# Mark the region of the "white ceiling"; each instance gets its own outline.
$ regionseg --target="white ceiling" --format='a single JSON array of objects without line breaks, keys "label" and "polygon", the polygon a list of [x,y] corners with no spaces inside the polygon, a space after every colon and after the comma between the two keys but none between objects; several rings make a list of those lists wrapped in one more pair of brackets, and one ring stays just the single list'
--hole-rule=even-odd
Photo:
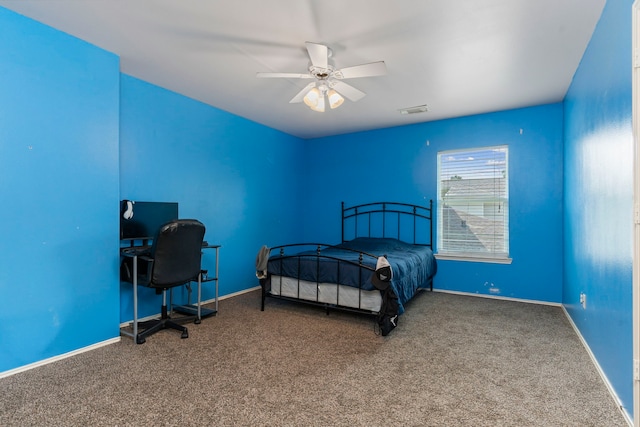
[{"label": "white ceiling", "polygon": [[[604,0],[200,0],[0,0],[0,5],[78,37],[120,56],[122,72],[254,121],[302,138],[319,137],[556,102],[563,99],[604,6]],[[257,79],[256,72],[307,72],[309,62],[305,41],[326,44],[332,49],[335,68],[383,60],[389,73],[385,76],[344,80],[368,95],[355,103],[348,100],[339,108],[321,113],[312,111],[304,105],[288,103],[311,80],[301,79]],[[401,115],[398,109],[428,104],[428,113]]]}]

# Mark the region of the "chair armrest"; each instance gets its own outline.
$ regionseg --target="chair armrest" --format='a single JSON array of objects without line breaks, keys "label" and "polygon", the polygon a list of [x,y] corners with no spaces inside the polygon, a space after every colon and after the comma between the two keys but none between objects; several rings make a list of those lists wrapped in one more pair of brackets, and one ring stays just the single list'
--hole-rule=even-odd
[{"label": "chair armrest", "polygon": [[135,256],[141,257],[142,256],[149,255],[151,250],[151,246],[142,246],[138,247],[131,247],[121,248],[121,255],[127,257],[133,258]]},{"label": "chair armrest", "polygon": [[138,283],[141,285],[146,285],[149,281],[154,259],[150,257],[150,248],[136,247],[130,247],[121,249],[121,255],[131,260],[128,262],[124,262],[128,260],[123,260],[120,273],[121,280],[133,283],[133,258],[137,257],[138,271]]}]

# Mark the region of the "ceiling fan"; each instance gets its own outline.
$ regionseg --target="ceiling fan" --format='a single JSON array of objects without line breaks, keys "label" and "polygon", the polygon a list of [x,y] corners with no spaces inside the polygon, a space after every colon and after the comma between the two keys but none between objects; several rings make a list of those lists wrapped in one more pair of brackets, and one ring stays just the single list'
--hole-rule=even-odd
[{"label": "ceiling fan", "polygon": [[338,108],[344,101],[343,96],[354,102],[364,97],[365,93],[341,80],[345,79],[385,75],[387,71],[384,61],[373,62],[340,69],[335,69],[328,59],[333,55],[331,49],[325,45],[309,42],[305,42],[311,62],[307,73],[283,73],[261,72],[256,73],[258,78],[286,78],[315,79],[291,99],[289,103],[298,103],[303,102],[314,111],[324,112],[325,106],[325,96],[328,101],[330,108]]}]

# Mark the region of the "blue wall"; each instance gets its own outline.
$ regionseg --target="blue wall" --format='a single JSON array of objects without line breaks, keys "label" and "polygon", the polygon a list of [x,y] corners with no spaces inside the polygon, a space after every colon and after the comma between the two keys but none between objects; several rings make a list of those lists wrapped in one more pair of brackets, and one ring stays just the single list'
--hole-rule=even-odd
[{"label": "blue wall", "polygon": [[[407,203],[424,204],[437,199],[437,153],[444,150],[501,145],[509,146],[510,225],[510,250],[513,263],[509,265],[441,260],[434,286],[440,289],[561,303],[562,256],[562,104],[543,106],[346,135],[309,141],[305,155],[308,191],[303,215],[313,227],[305,230],[305,240],[337,242],[340,238],[340,201],[350,205],[374,201],[398,201]],[[489,286],[492,282],[499,293],[490,293]]]},{"label": "blue wall", "polygon": [[[632,95],[631,0],[608,1],[565,100],[565,191],[564,250],[565,263],[563,301],[568,312],[588,344],[629,414],[633,411],[632,367],[633,351],[632,346],[633,174]],[[581,291],[587,296],[585,309],[578,303]]]},{"label": "blue wall", "polygon": [[[132,318],[131,289],[119,282],[119,199],[179,202],[181,217],[196,217],[207,225],[206,240],[222,245],[220,268],[220,295],[224,295],[257,286],[254,257],[261,245],[277,240],[298,240],[300,227],[295,208],[300,198],[299,161],[304,147],[301,140],[119,73],[119,58],[68,35],[0,8],[0,147],[0,196],[11,203],[11,209],[3,209],[0,218],[8,226],[1,246],[0,287],[4,307],[0,314],[0,373],[118,337],[120,323]],[[141,291],[141,316],[157,313],[161,302],[157,295]],[[203,263],[213,270],[213,254],[206,253]],[[204,287],[204,299],[213,298],[213,287]]]},{"label": "blue wall", "polygon": [[117,271],[118,229],[117,211],[118,195],[118,131],[119,61],[116,56],[55,30],[0,8],[0,164],[0,222],[4,225],[0,242],[0,372],[32,363],[119,336],[118,314],[119,294]]},{"label": "blue wall", "polygon": [[[178,202],[180,217],[200,219],[207,228],[205,238],[208,242],[222,245],[220,252],[220,296],[258,286],[255,276],[255,256],[262,245],[282,240],[295,241],[300,232],[299,217],[296,212],[300,196],[299,178],[303,144],[301,140],[123,74],[121,82],[120,151],[120,186],[122,199]],[[158,313],[161,299],[150,289],[141,289],[141,316]],[[132,319],[131,284],[122,283],[121,322]],[[204,251],[203,266],[213,272],[214,260],[212,252]],[[203,286],[203,300],[214,298],[214,286]]]},{"label": "blue wall", "polygon": [[[435,285],[438,289],[488,294],[487,281],[500,289],[499,296],[564,303],[629,413],[632,407],[632,318],[631,293],[632,245],[631,0],[609,1],[564,103],[374,131],[303,141],[119,73],[117,56],[0,8],[0,194],[7,206],[0,215],[7,227],[1,244],[0,284],[3,306],[0,316],[0,373],[119,336],[119,322],[131,319],[130,290],[118,281],[118,200],[178,201],[182,217],[196,217],[208,225],[206,240],[221,244],[221,296],[256,286],[253,264],[258,247],[302,240],[336,242],[340,237],[340,201],[350,204],[389,200],[420,204],[436,198],[436,155],[439,150],[509,144],[510,178],[511,265],[440,261]],[[158,297],[144,294],[142,315],[157,313]],[[577,305],[580,292],[587,294],[587,309]],[[213,290],[205,288],[205,298],[211,298]]]}]

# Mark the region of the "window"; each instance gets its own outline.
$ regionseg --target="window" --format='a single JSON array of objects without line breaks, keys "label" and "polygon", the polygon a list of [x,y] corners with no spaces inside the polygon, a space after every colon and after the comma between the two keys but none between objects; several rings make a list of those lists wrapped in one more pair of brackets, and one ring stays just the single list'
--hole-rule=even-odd
[{"label": "window", "polygon": [[508,150],[507,146],[497,146],[477,149],[446,151],[438,153],[438,214],[437,218],[438,234],[438,258],[509,263],[509,231]]}]

